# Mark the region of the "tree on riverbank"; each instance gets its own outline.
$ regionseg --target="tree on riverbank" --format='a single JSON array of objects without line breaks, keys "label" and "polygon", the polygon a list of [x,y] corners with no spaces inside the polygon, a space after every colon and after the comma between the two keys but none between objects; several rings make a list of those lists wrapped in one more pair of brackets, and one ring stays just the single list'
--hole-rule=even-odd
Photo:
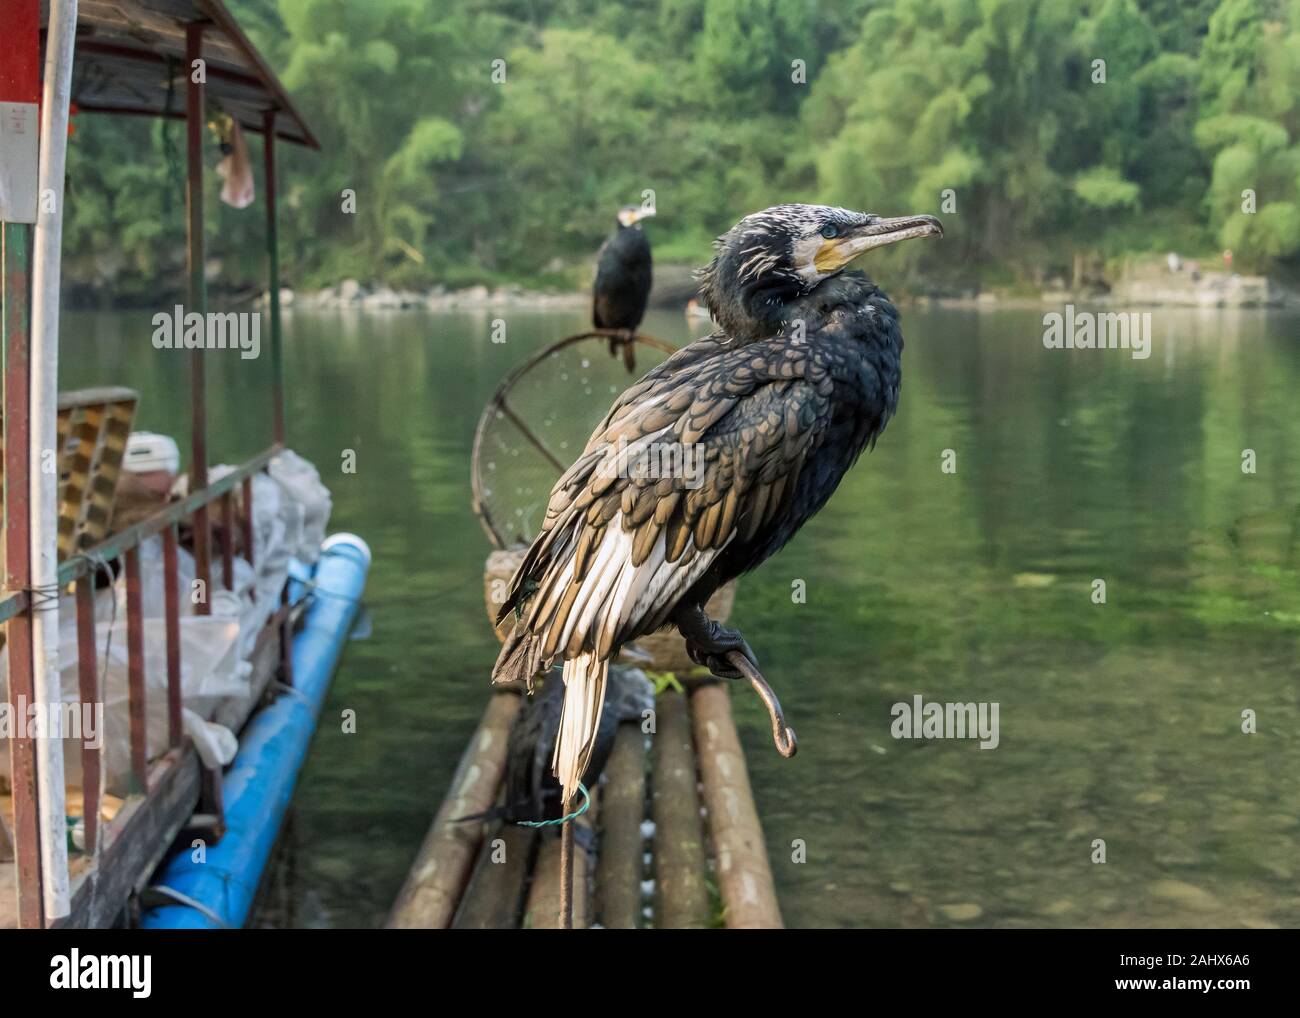
[{"label": "tree on riverbank", "polygon": [[[660,213],[651,227],[660,261],[701,262],[712,237],[746,211],[785,199],[835,202],[886,213],[933,212],[944,217],[949,242],[895,254],[928,280],[1005,285],[1067,274],[1077,254],[1111,259],[1173,250],[1202,258],[1231,247],[1240,269],[1291,274],[1300,269],[1300,0],[843,0],[564,0],[541,6],[514,0],[231,0],[230,5],[271,59],[323,141],[324,153],[289,153],[283,211],[287,278],[305,286],[350,276],[402,286],[509,281],[580,286],[614,209],[651,191]],[[183,151],[178,126],[81,116],[70,156],[69,276],[126,289],[181,270]],[[228,273],[255,286],[261,275],[260,217],[218,207],[212,197],[212,248]],[[345,210],[344,189],[355,193],[355,212]]]}]

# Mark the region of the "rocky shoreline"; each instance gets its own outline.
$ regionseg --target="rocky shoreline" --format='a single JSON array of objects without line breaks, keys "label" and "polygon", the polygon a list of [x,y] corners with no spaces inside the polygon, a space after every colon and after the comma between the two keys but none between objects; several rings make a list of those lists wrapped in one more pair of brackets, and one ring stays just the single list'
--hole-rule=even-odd
[{"label": "rocky shoreline", "polygon": [[[1045,289],[1038,296],[987,291],[954,294],[941,288],[916,294],[900,303],[981,310],[1062,306],[1069,303],[1100,307],[1176,307],[1216,309],[1283,308],[1300,309],[1300,294],[1266,277],[1213,272],[1171,273],[1141,273],[1118,281],[1108,290],[1073,291],[1062,288]],[[482,285],[454,290],[441,285],[424,290],[396,290],[383,285],[366,285],[352,278],[317,291],[281,290],[281,307],[320,310],[355,309],[373,311],[423,309],[434,311],[499,308],[580,309],[587,306],[591,298],[587,292],[531,291],[514,284],[493,289]],[[670,271],[663,274],[670,278],[652,294],[651,304],[662,307],[684,307],[692,295],[691,285]],[[265,293],[257,302],[265,303]]]},{"label": "rocky shoreline", "polygon": [[1146,307],[1172,307],[1214,309],[1300,309],[1300,294],[1267,277],[1196,271],[1192,272],[1142,272],[1121,278],[1108,289],[1094,287],[1076,290],[1058,284],[1044,289],[1037,295],[1009,295],[990,291],[961,294],[922,294],[915,298],[916,304],[982,310],[1019,308],[1060,307],[1069,304],[1091,307],[1123,308]]},{"label": "rocky shoreline", "polygon": [[353,279],[347,279],[334,286],[315,291],[295,291],[288,288],[281,288],[280,299],[282,308],[383,310],[424,309],[436,311],[495,307],[576,308],[587,306],[591,296],[578,292],[536,292],[514,285],[491,289],[482,285],[456,290],[439,285],[425,290],[396,290],[382,285],[366,286]]}]

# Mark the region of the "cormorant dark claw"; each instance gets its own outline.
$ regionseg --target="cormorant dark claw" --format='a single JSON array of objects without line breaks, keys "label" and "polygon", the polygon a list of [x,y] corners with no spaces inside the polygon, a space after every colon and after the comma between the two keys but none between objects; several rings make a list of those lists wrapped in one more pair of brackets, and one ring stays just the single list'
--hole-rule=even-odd
[{"label": "cormorant dark claw", "polygon": [[733,651],[738,652],[758,670],[758,664],[756,656],[743,637],[739,630],[723,626],[707,616],[702,607],[695,606],[679,613],[676,623],[686,642],[687,653],[694,663],[708,668],[712,674],[720,678],[739,679],[744,677],[743,673],[727,660],[727,655]]}]

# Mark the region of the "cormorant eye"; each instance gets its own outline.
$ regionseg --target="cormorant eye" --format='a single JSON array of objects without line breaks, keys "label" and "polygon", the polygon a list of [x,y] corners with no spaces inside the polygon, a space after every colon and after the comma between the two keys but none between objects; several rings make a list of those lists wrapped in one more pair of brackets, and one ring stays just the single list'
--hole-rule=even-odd
[{"label": "cormorant eye", "polygon": [[833,224],[826,224],[820,229],[821,236],[826,239],[833,239],[838,236],[839,232],[838,227]]}]

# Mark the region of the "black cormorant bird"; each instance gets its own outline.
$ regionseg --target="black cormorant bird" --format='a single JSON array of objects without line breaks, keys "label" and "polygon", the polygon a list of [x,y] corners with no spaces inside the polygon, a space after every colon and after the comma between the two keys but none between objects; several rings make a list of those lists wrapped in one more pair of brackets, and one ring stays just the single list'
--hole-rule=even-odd
[{"label": "black cormorant bird", "polygon": [[[832,207],[787,203],[747,216],[716,242],[716,256],[700,274],[700,293],[719,329],[657,365],[618,398],[580,455],[552,489],[544,523],[517,571],[500,617],[515,611],[516,623],[493,670],[494,681],[531,681],[561,659],[566,693],[553,765],[566,796],[571,797],[594,749],[609,662],[627,642],[673,623],[682,632],[691,658],[720,676],[737,677],[725,656],[734,650],[755,661],[742,635],[709,619],[702,607],[716,588],[772,556],[828,499],[848,469],[882,431],[898,406],[902,341],[896,308],[868,277],[844,268],[866,250],[911,238],[943,235],[932,216],[889,218]],[[657,470],[652,455],[657,447],[701,457],[698,470]]]},{"label": "black cormorant bird", "polygon": [[610,338],[610,353],[615,356],[621,341],[625,361],[629,370],[634,368],[634,346],[630,339],[643,318],[652,284],[652,260],[650,244],[640,225],[640,220],[654,215],[654,211],[634,206],[626,206],[619,210],[615,232],[604,242],[597,256],[597,273],[593,289],[592,321],[595,328],[620,330],[629,334],[624,340]]}]

